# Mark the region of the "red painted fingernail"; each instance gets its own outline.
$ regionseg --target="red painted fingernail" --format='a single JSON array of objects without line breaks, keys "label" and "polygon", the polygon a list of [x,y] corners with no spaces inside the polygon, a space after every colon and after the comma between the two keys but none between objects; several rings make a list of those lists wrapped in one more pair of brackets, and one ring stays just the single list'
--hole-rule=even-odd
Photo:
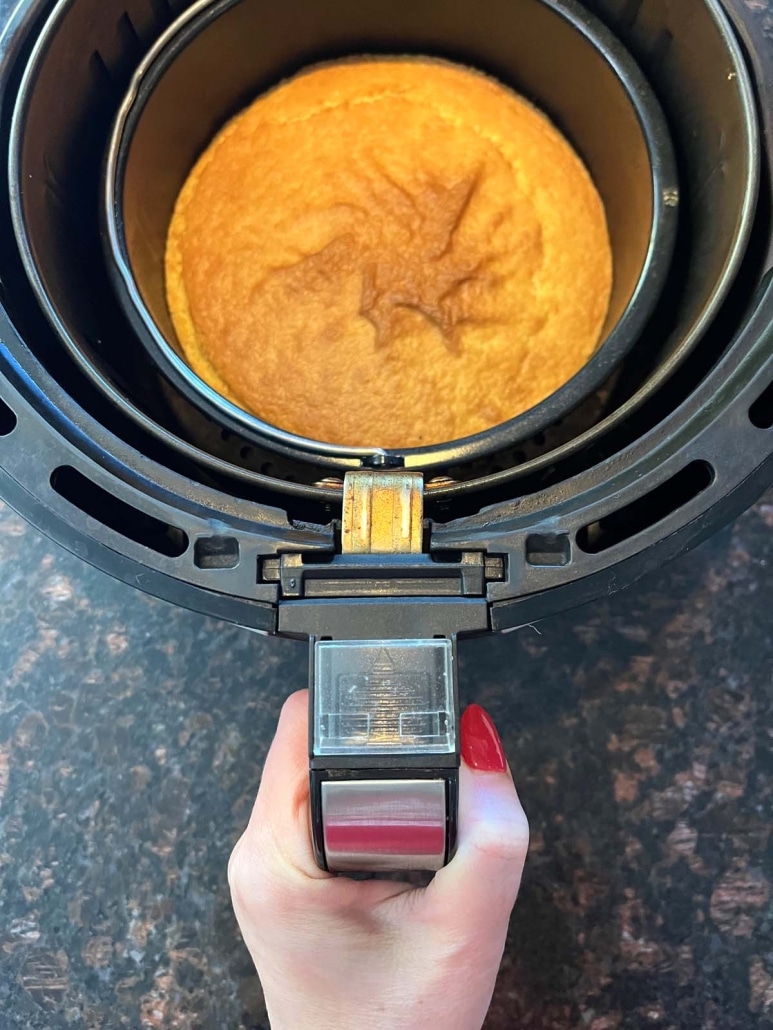
[{"label": "red painted fingernail", "polygon": [[472,704],[464,711],[461,720],[461,753],[466,764],[474,769],[486,772],[504,772],[506,768],[506,760],[500,737],[490,716],[480,705]]}]

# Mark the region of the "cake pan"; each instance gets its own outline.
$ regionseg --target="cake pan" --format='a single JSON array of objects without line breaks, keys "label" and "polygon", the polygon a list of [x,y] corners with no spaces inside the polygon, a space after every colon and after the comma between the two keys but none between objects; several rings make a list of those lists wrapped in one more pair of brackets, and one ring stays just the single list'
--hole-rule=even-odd
[{"label": "cake pan", "polygon": [[[295,40],[272,30],[270,12],[257,0],[206,0],[192,5],[161,37],[138,67],[115,122],[106,163],[103,210],[109,264],[120,302],[149,355],[176,389],[224,426],[257,443],[285,453],[307,455],[326,465],[405,464],[415,468],[447,465],[501,451],[541,431],[572,410],[607,379],[635,343],[659,299],[670,266],[679,212],[679,189],[672,145],[659,103],[631,56],[603,24],[571,0],[511,0],[502,11],[501,34],[481,49],[462,32],[456,15],[441,16],[419,31],[390,38],[368,31],[368,11],[353,34],[346,33],[347,6],[332,5],[319,40]],[[479,67],[530,98],[556,122],[582,156],[605,203],[613,254],[614,282],[607,322],[597,351],[581,370],[560,389],[524,414],[471,437],[415,448],[385,450],[376,439],[351,448],[302,437],[265,422],[223,398],[191,370],[184,359],[165,303],[164,244],[176,197],[196,159],[226,121],[263,90],[307,64],[318,60],[377,52],[422,54],[446,57]],[[336,37],[335,51],[325,45],[325,36]]]}]

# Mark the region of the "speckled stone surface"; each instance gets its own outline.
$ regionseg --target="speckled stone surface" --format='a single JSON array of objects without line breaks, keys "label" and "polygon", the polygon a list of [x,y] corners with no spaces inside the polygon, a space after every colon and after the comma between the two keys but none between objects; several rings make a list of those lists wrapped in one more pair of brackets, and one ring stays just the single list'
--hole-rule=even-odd
[{"label": "speckled stone surface", "polygon": [[[625,594],[512,635],[470,642],[462,646],[464,699],[487,705],[499,726],[533,829],[527,870],[487,1028],[540,1030],[747,1030],[773,1026],[773,930],[771,833],[773,664],[773,501],[771,495],[729,530]],[[0,1021],[3,1030],[78,1028],[266,1028],[260,989],[232,917],[225,876],[228,853],[246,820],[282,698],[305,683],[305,648],[292,642],[262,638],[153,600],[97,572],[53,545],[6,508],[0,514]]]}]

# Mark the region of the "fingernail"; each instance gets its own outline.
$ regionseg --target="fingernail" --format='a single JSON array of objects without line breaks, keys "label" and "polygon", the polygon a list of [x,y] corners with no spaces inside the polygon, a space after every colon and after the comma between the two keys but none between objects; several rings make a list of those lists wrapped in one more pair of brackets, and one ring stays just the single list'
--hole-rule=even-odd
[{"label": "fingernail", "polygon": [[486,772],[504,772],[506,768],[506,761],[500,737],[490,716],[480,705],[472,704],[464,711],[461,720],[461,753],[466,764],[474,769]]}]

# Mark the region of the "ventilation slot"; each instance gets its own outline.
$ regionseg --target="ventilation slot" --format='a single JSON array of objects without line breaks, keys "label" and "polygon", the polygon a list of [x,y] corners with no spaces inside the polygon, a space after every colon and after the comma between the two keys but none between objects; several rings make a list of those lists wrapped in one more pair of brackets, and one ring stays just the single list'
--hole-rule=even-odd
[{"label": "ventilation slot", "polygon": [[585,553],[597,554],[605,551],[652,527],[688,503],[708,488],[714,480],[714,470],[707,462],[697,461],[687,466],[683,470],[648,494],[629,505],[581,529],[577,534],[577,544]]},{"label": "ventilation slot", "polygon": [[196,540],[194,548],[194,561],[196,566],[201,569],[231,569],[239,566],[240,556],[240,549],[238,540],[230,537],[209,537]]},{"label": "ventilation slot", "polygon": [[568,534],[533,534],[528,536],[526,543],[526,560],[529,565],[540,567],[562,567],[571,563],[571,543]]},{"label": "ventilation slot", "polygon": [[0,398],[0,437],[10,435],[16,427],[17,423],[17,419],[15,414],[7,404]]},{"label": "ventilation slot", "polygon": [[773,381],[763,392],[750,408],[749,413],[750,420],[755,427],[762,429],[768,429],[773,428]]},{"label": "ventilation slot", "polygon": [[180,557],[188,549],[188,537],[183,531],[147,514],[109,493],[72,467],[63,466],[56,469],[51,476],[51,485],[56,492],[85,514],[125,537],[160,554],[172,557]]}]

